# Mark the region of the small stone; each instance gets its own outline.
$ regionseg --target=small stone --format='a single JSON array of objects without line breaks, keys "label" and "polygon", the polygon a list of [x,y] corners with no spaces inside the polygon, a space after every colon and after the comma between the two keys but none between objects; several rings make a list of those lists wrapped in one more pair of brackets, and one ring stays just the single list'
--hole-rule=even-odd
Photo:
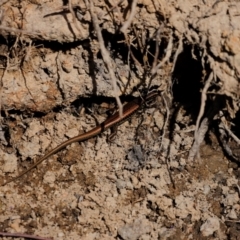
[{"label": "small stone", "polygon": [[180,158],[179,163],[181,166],[185,166],[186,164],[186,160],[184,158]]},{"label": "small stone", "polygon": [[2,157],[3,161],[4,159],[4,164],[2,170],[4,173],[13,172],[17,170],[17,158],[14,154],[10,154],[4,153]]},{"label": "small stone", "polygon": [[59,232],[58,235],[58,237],[64,237],[64,233],[63,232]]},{"label": "small stone", "polygon": [[131,182],[129,181],[124,181],[120,179],[119,178],[116,182],[116,187],[119,189],[125,189],[123,188],[129,189],[133,189],[133,186]]},{"label": "small stone", "polygon": [[211,189],[209,185],[204,185],[203,192],[205,195],[208,195],[210,191],[210,189]]},{"label": "small stone", "polygon": [[65,134],[67,137],[72,138],[80,134],[79,133],[79,132],[77,128],[72,128],[68,130]]},{"label": "small stone", "polygon": [[46,184],[50,184],[55,182],[56,178],[55,173],[51,171],[47,171],[45,175],[44,176],[43,182]]},{"label": "small stone", "polygon": [[229,219],[233,219],[233,220],[238,218],[235,210],[233,208],[227,215],[227,216]]},{"label": "small stone", "polygon": [[73,63],[71,61],[67,60],[66,60],[62,62],[62,68],[66,73],[70,73],[72,71],[73,67]]},{"label": "small stone", "polygon": [[15,232],[22,232],[22,230],[20,226],[21,220],[22,219],[15,219],[10,225],[11,228],[14,229]]},{"label": "small stone", "polygon": [[216,217],[209,217],[211,218],[207,219],[205,223],[201,226],[200,230],[203,236],[206,237],[211,235],[216,231],[220,229],[220,223],[218,218]]},{"label": "small stone", "polygon": [[151,231],[151,228],[146,221],[139,219],[136,220],[136,221],[132,223],[128,223],[118,229],[118,233],[121,237],[122,239],[127,240],[136,240],[141,236]]}]

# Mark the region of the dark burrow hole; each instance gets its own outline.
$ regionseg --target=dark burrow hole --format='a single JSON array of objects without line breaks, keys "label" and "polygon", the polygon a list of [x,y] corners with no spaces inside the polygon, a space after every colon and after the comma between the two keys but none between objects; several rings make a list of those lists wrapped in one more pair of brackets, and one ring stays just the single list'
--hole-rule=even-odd
[{"label": "dark burrow hole", "polygon": [[201,82],[202,78],[202,68],[200,60],[195,60],[192,55],[192,46],[185,46],[183,51],[178,57],[175,68],[173,74],[172,79],[173,87],[172,85],[173,98],[173,102],[177,105],[184,108],[187,114],[191,116],[193,121],[196,121],[200,107],[201,95],[200,91],[203,86]]}]

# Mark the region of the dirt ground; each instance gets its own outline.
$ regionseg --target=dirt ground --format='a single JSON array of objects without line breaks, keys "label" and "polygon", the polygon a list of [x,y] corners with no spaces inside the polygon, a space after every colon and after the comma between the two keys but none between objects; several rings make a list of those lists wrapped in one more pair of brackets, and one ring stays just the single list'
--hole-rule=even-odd
[{"label": "dirt ground", "polygon": [[[180,239],[221,239],[240,240],[240,198],[239,135],[240,17],[240,1],[187,0],[169,1],[163,0],[104,1],[18,0],[2,1],[0,3],[0,76],[1,81],[0,102],[1,115],[0,136],[0,184],[4,183],[30,167],[43,155],[66,140],[88,131],[109,117],[109,109],[117,109],[115,97],[120,96],[123,104],[142,94],[142,89],[159,90],[159,95],[152,105],[146,106],[118,127],[117,136],[109,142],[110,129],[86,141],[73,143],[44,161],[31,171],[15,181],[0,187],[0,233],[24,233],[40,239],[76,240],[115,239],[121,240]],[[16,239],[4,235],[1,240]]]}]

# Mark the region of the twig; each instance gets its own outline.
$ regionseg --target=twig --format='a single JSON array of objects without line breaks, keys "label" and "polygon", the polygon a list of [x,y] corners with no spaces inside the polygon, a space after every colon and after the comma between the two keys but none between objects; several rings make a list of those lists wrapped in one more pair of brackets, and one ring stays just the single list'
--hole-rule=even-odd
[{"label": "twig", "polygon": [[218,129],[220,136],[221,143],[225,152],[231,157],[237,161],[233,155],[233,153],[231,149],[228,145],[226,139],[227,136],[226,131],[224,127],[222,122],[221,121],[218,127]]},{"label": "twig", "polygon": [[159,46],[161,41],[160,40],[160,36],[161,26],[160,26],[157,31],[156,36],[155,52],[154,56],[154,60],[152,65],[152,69],[156,67],[159,54]]},{"label": "twig", "polygon": [[[110,12],[114,10],[114,9],[118,9],[118,6],[126,0],[119,0],[115,5],[114,3],[114,7],[113,5],[109,10],[107,7],[108,12]],[[106,16],[108,13],[105,13],[102,17]],[[121,12],[119,11],[118,11],[119,13]],[[121,14],[118,15],[121,16]]]},{"label": "twig", "polygon": [[115,98],[116,98],[117,104],[118,104],[120,117],[122,117],[123,111],[123,107],[117,92],[117,80],[114,73],[113,69],[114,69],[113,61],[110,56],[106,48],[105,49],[104,41],[102,35],[101,30],[98,23],[98,20],[94,12],[94,9],[93,0],[90,0],[90,11],[94,27],[95,31],[96,31],[102,56],[105,63],[108,69],[111,80]]},{"label": "twig", "polygon": [[131,50],[131,46],[132,44],[130,40],[129,42],[129,38],[126,33],[124,33],[124,37],[126,41],[128,48],[128,50],[132,58],[136,64],[141,70],[143,72],[141,63],[137,60]]},{"label": "twig", "polygon": [[236,143],[240,146],[240,140],[229,128],[224,122],[226,122],[226,121],[222,116],[221,120],[222,124],[221,126],[225,127],[224,128],[230,136],[234,139]]},{"label": "twig", "polygon": [[20,238],[20,237],[29,239],[42,240],[51,240],[54,238],[47,238],[36,236],[23,233],[14,233],[0,232],[0,236],[7,237],[16,237]]},{"label": "twig", "polygon": [[1,77],[0,86],[0,124],[2,119],[1,113],[2,105],[2,93],[3,81],[4,77],[8,70],[9,64],[9,56],[7,55],[5,55],[6,59],[6,66]]},{"label": "twig", "polygon": [[206,82],[202,91],[201,100],[201,104],[197,120],[196,125],[195,134],[194,132],[194,137],[196,140],[198,133],[200,121],[204,113],[207,97],[206,95],[207,91],[210,86],[210,84],[213,78],[213,72],[211,72],[211,74],[209,76],[208,80]]},{"label": "twig", "polygon": [[[141,63],[137,60],[131,50],[131,41],[130,43],[129,38],[126,33],[127,32],[123,32],[126,44],[127,44],[128,48],[128,66],[129,64],[129,57],[130,55],[137,66],[139,70],[139,71],[143,72],[143,71]],[[123,24],[123,20],[121,12],[120,12],[118,7],[115,9],[118,11],[119,17],[121,24],[122,26]]]},{"label": "twig", "polygon": [[158,70],[165,62],[169,60],[172,52],[173,46],[173,37],[171,33],[169,40],[168,45],[166,49],[166,54],[162,61],[156,66],[157,67],[152,68],[151,73],[152,75],[156,74]]},{"label": "twig", "polygon": [[[165,136],[166,130],[167,125],[169,121],[170,111],[167,101],[164,95],[162,93],[162,96],[166,110],[167,113],[166,118],[164,122],[163,128],[163,132],[161,137],[161,141],[159,149],[159,153],[161,150],[163,145],[163,141]],[[170,180],[172,184],[174,189],[175,189],[175,182],[173,178],[171,173],[170,168],[169,162],[170,158],[166,158],[165,161],[166,165]]]},{"label": "twig", "polygon": [[188,160],[193,161],[197,154],[198,154],[200,146],[204,139],[209,125],[210,119],[209,117],[205,117],[202,121],[196,135],[198,135],[194,138],[194,142],[189,152]]},{"label": "twig", "polygon": [[165,107],[167,114],[166,113],[166,118],[164,122],[163,128],[163,132],[161,138],[161,143],[159,148],[160,148],[159,152],[160,152],[163,144],[163,140],[165,136],[166,128],[168,121],[169,123],[170,110],[168,106],[168,104],[166,100],[166,99],[162,93],[162,98],[164,102]]},{"label": "twig", "polygon": [[78,31],[80,32],[81,36],[83,36],[82,32],[80,28],[77,23],[77,18],[76,20],[75,12],[74,12],[71,0],[68,0],[68,8],[72,16],[73,20],[73,22]]},{"label": "twig", "polygon": [[194,142],[189,152],[188,160],[190,161],[194,160],[194,159],[199,152],[199,150],[200,146],[203,141],[207,131],[210,124],[210,123],[219,110],[219,107],[221,102],[219,98],[217,97],[216,96],[213,103],[206,114],[206,115],[201,122],[197,132],[194,133],[196,134],[194,137]]},{"label": "twig", "polygon": [[239,193],[240,195],[240,187],[237,183],[236,185],[238,189]]},{"label": "twig", "polygon": [[239,162],[239,160],[238,156],[235,155],[231,149],[228,144],[228,141],[226,140],[227,136],[227,134],[233,138],[239,146],[240,144],[240,140],[229,128],[226,123],[227,122],[224,116],[221,113],[221,118],[220,116],[221,121],[218,127],[218,129],[220,136],[221,143],[223,147],[223,148],[228,155],[230,157],[236,161],[237,162]]},{"label": "twig", "polygon": [[229,222],[240,223],[240,220],[234,220],[226,219],[225,222]]},{"label": "twig", "polygon": [[120,31],[124,33],[130,25],[135,15],[136,9],[137,4],[138,0],[133,0],[132,3],[131,8],[131,12],[129,17],[127,21],[126,20],[124,24],[123,22],[123,25],[120,30]]},{"label": "twig", "polygon": [[218,127],[218,129],[220,136],[221,143],[223,147],[223,148],[228,155],[229,156],[233,158],[233,159],[237,161],[237,160],[234,156],[232,151],[228,144],[227,139],[226,141],[227,136],[225,128],[223,122],[221,121]]},{"label": "twig", "polygon": [[171,70],[172,74],[175,68],[176,62],[179,55],[183,50],[183,40],[182,35],[179,40],[179,42],[177,50],[174,56],[174,58],[172,68],[172,72]]}]

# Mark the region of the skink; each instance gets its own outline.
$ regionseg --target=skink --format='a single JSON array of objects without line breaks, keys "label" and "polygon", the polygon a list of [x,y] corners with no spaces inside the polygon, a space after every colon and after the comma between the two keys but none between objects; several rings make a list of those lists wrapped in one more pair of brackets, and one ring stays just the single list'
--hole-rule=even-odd
[{"label": "skink", "polygon": [[55,148],[51,150],[46,154],[42,157],[28,169],[24,171],[17,176],[11,179],[3,184],[1,185],[5,185],[9,183],[18,179],[33,169],[42,162],[49,157],[64,148],[68,145],[75,142],[79,142],[87,140],[101,133],[110,128],[115,127],[116,127],[126,121],[140,108],[145,105],[146,105],[153,100],[159,95],[158,91],[153,91],[144,97],[138,97],[123,106],[123,113],[122,117],[119,116],[119,112],[117,112],[111,116],[106,120],[91,130],[85,133],[72,138],[66,141],[59,145]]}]

